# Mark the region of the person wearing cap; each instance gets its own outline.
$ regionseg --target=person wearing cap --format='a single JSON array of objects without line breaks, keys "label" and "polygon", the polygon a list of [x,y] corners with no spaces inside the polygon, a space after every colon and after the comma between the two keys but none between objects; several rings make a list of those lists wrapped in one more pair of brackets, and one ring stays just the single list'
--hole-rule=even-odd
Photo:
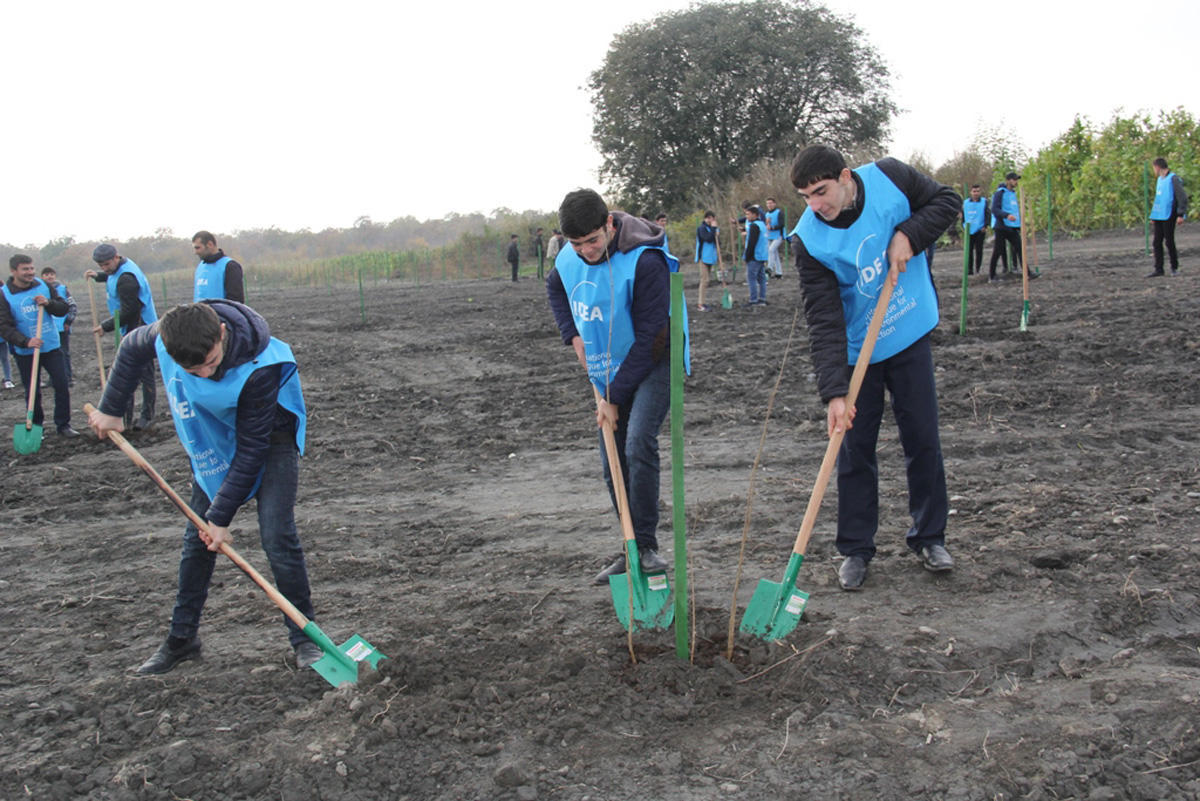
[{"label": "person wearing cap", "polygon": [[[112,244],[104,243],[94,249],[92,257],[100,269],[85,271],[85,277],[105,285],[107,306],[111,317],[101,322],[93,330],[112,333],[119,324],[120,335],[124,337],[137,328],[155,322],[158,318],[148,280],[136,263],[120,255]],[[136,430],[147,428],[153,423],[156,398],[154,369],[152,362],[144,368],[141,377],[142,403],[138,421],[132,426]],[[133,400],[131,396],[125,418],[132,419]]]},{"label": "person wearing cap", "polygon": [[[65,317],[69,310],[67,302],[36,276],[32,257],[24,254],[15,254],[9,260],[11,275],[2,288],[4,302],[0,304],[0,336],[12,347],[26,395],[34,388],[33,425],[43,425],[44,415],[38,377],[32,373],[34,351],[40,351],[39,370],[44,369],[50,378],[55,394],[54,421],[58,435],[66,437],[80,436],[70,425],[71,409],[68,380],[57,327],[52,320]],[[38,307],[44,310],[40,336],[37,327]]]},{"label": "person wearing cap", "polygon": [[209,299],[221,298],[244,303],[245,299],[243,268],[238,262],[228,257],[217,245],[215,237],[210,231],[202,230],[195,233],[192,238],[193,251],[200,259],[194,274],[193,302]]},{"label": "person wearing cap", "polygon": [[[904,457],[911,522],[904,543],[927,571],[950,572],[955,564],[944,543],[950,506],[938,422],[938,402],[930,336],[939,323],[938,296],[924,251],[955,221],[961,201],[956,192],[895,158],[884,158],[850,171],[841,152],[819,145],[803,149],[792,165],[790,179],[808,205],[792,232],[817,390],[827,409],[827,435],[845,432],[837,458],[838,514],[835,546],[844,558],[838,572],[840,586],[849,592],[861,589],[876,550],[875,539],[879,524],[877,441],[888,394]],[[889,280],[893,291],[855,402],[847,404],[853,367],[859,362],[877,301]]]},{"label": "person wearing cap", "polygon": [[993,216],[995,236],[994,245],[989,266],[989,282],[997,282],[996,265],[1007,244],[1012,255],[1012,263],[1015,269],[1019,270],[1022,263],[1020,206],[1016,187],[1021,176],[1017,173],[1011,171],[1006,174],[1005,183],[998,187],[993,196],[990,209]]},{"label": "person wearing cap", "polygon": [[1177,224],[1182,224],[1187,213],[1188,205],[1188,196],[1178,175],[1170,171],[1166,158],[1159,157],[1154,160],[1153,167],[1157,177],[1155,200],[1149,216],[1154,226],[1153,252],[1154,256],[1154,269],[1147,277],[1164,276],[1164,241],[1169,255],[1172,276],[1178,274],[1179,264],[1175,240],[1175,228]]},{"label": "person wearing cap", "polygon": [[762,220],[762,209],[756,205],[751,205],[746,210],[746,237],[743,257],[746,264],[746,275],[749,288],[749,306],[767,305],[766,295],[767,287],[766,262],[769,256],[769,252],[766,226]]}]

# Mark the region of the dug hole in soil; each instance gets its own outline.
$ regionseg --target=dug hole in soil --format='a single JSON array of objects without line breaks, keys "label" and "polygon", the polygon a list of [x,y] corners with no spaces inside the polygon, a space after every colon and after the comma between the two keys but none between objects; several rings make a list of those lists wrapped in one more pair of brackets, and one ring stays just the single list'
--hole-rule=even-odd
[{"label": "dug hole in soil", "polygon": [[[353,685],[334,690],[312,670],[296,671],[277,609],[228,559],[219,561],[202,628],[205,657],[158,678],[131,674],[166,634],[184,518],[111,443],[48,437],[39,453],[18,458],[7,445],[0,511],[2,799],[556,799],[1200,799],[1200,616],[1197,602],[1200,232],[1181,227],[1183,270],[1178,278],[1144,279],[1150,263],[1135,232],[1057,242],[1052,263],[1043,240],[1028,332],[1020,333],[1021,281],[971,277],[966,335],[959,335],[961,252],[944,250],[935,259],[943,316],[933,339],[952,514],[947,542],[958,563],[951,575],[928,574],[903,545],[908,516],[902,453],[890,418],[880,434],[880,549],[862,593],[838,589],[833,532],[836,486],[831,486],[797,584],[812,595],[801,624],[779,644],[737,635],[732,660],[723,656],[752,465],[800,296],[794,271],[769,285],[769,307],[695,312],[695,267],[687,267],[695,375],[686,383],[685,448],[687,535],[694,604],[694,661],[677,659],[672,632],[637,633],[633,665],[608,592],[589,579],[621,545],[601,477],[590,391],[578,365],[559,339],[538,280],[367,285],[365,325],[355,287],[283,290],[250,299],[296,352],[311,416],[297,511],[321,627],[338,642],[359,632],[390,658]],[[827,441],[800,315],[757,472],[737,616],[762,578],[780,581]],[[188,468],[160,401],[159,425],[129,438],[180,492],[188,490]],[[74,336],[74,408],[98,399],[99,384],[85,303]],[[234,521],[238,551],[266,572],[252,507]],[[672,552],[669,438],[664,435],[662,544]],[[20,390],[4,392],[0,408],[9,424],[24,417]]]}]

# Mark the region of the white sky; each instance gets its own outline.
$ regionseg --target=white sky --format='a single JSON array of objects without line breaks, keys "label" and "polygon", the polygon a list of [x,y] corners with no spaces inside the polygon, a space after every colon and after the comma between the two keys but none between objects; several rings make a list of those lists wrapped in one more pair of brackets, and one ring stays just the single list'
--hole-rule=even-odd
[{"label": "white sky", "polygon": [[[421,219],[500,208],[551,210],[572,187],[597,184],[586,78],[602,61],[613,35],[630,23],[691,5],[687,0],[607,0],[603,3],[351,2],[212,0],[203,4],[114,0],[82,3],[45,1],[0,7],[0,30],[5,31],[3,93],[9,112],[0,139],[0,242],[40,245],[57,236],[125,239],[165,227],[184,237],[203,227],[219,233],[273,225],[287,230],[349,226],[362,214],[381,222],[409,214]],[[936,166],[967,145],[980,127],[1009,126],[1029,148],[1038,148],[1066,129],[1077,111],[1103,125],[1119,107],[1126,113],[1183,107],[1200,115],[1200,84],[1189,72],[1200,2],[1165,0],[1135,6],[1026,0],[969,4],[953,0],[827,0],[826,6],[855,20],[891,67],[894,102],[905,111],[894,121],[891,153],[904,159],[921,150]]]}]

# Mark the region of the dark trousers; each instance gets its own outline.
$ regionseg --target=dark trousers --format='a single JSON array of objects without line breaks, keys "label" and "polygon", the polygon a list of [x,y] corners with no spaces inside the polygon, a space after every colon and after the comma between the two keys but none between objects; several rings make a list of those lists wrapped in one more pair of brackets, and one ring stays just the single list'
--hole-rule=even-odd
[{"label": "dark trousers", "polygon": [[1154,264],[1154,271],[1160,273],[1164,273],[1164,259],[1163,246],[1165,241],[1172,271],[1178,270],[1178,257],[1175,240],[1176,215],[1172,215],[1166,220],[1153,220],[1154,232],[1153,242]]},{"label": "dark trousers", "polygon": [[[295,525],[294,512],[298,481],[298,454],[294,440],[273,441],[266,459],[262,481],[256,495],[260,540],[269,562],[276,587],[298,610],[312,621],[314,615],[304,554]],[[177,596],[170,628],[170,636],[186,639],[196,636],[216,560],[217,554],[207,549],[193,524],[189,523],[185,530],[179,569]],[[211,502],[194,480],[189,506],[203,518]],[[307,639],[298,626],[284,615],[283,621],[288,631],[289,641],[294,646]],[[266,600],[254,597],[248,603],[257,604]]]},{"label": "dark trousers", "polygon": [[512,274],[512,281],[517,283],[518,279],[518,268],[519,262],[517,261],[510,262]]},{"label": "dark trousers", "polygon": [[982,228],[975,233],[970,235],[968,246],[968,267],[969,273],[973,274],[981,272],[983,260],[983,251],[986,229]]},{"label": "dark trousers", "polygon": [[[139,417],[142,422],[150,422],[154,420],[156,400],[156,393],[155,362],[151,359],[143,368],[140,379],[142,403]],[[126,426],[130,425],[133,419],[134,399],[132,394],[128,401],[124,416]]]},{"label": "dark trousers", "polygon": [[63,356],[66,374],[69,382],[73,380],[73,373],[69,348],[70,332],[67,328],[59,332],[60,346]]},{"label": "dark trousers", "polygon": [[995,242],[989,266],[989,277],[994,278],[996,274],[995,269],[998,258],[1005,258],[1005,270],[1008,271],[1008,263],[1004,250],[1006,242],[1012,254],[1012,267],[1014,271],[1019,270],[1022,257],[1020,228],[999,227],[995,229]]},{"label": "dark trousers", "polygon": [[[39,373],[44,369],[49,377],[55,394],[54,422],[57,429],[69,424],[71,413],[68,379],[65,369],[65,361],[60,348],[47,352],[43,352],[39,358]],[[44,425],[44,414],[42,406],[42,397],[37,376],[31,376],[32,368],[33,354],[24,355],[13,352],[13,355],[17,365],[25,392],[24,396],[27,400],[30,386],[36,387],[32,422],[36,425]]]},{"label": "dark trousers", "polygon": [[939,435],[937,400],[930,340],[928,334],[905,350],[868,368],[857,400],[853,427],[847,431],[838,455],[838,521],[836,547],[843,556],[858,555],[869,562],[876,552],[875,537],[878,526],[878,469],[876,457],[877,438],[883,414],[885,389],[889,394],[905,457],[910,511],[913,522],[906,535],[906,545],[915,552],[927,544],[943,544],[948,514],[948,500],[944,467]]}]

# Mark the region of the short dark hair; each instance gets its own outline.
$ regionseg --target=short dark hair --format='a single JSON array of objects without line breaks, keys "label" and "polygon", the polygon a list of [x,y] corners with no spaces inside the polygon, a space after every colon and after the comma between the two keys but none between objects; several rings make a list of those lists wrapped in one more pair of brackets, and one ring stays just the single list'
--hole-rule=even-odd
[{"label": "short dark hair", "polygon": [[19,266],[25,264],[32,264],[33,260],[30,256],[23,254],[15,254],[9,259],[10,270],[14,270]]},{"label": "short dark hair", "polygon": [[775,202],[777,203],[776,198],[770,196],[766,198],[766,201]]},{"label": "short dark hair", "polygon": [[177,306],[168,311],[159,321],[159,334],[170,357],[182,367],[187,369],[204,363],[213,347],[222,339],[221,321],[215,310],[207,303],[191,303]]},{"label": "short dark hair", "polygon": [[191,239],[193,243],[198,241],[202,244],[216,244],[215,236],[210,232],[206,230],[200,230],[193,235]]},{"label": "short dark hair", "polygon": [[1169,169],[1167,160],[1162,157],[1157,157],[1153,162],[1154,166],[1164,170]]},{"label": "short dark hair", "polygon": [[662,219],[666,219],[668,215],[664,212],[660,212],[655,216],[655,221]]},{"label": "short dark hair", "polygon": [[981,185],[978,183],[974,183],[969,187],[972,189],[981,189]]},{"label": "short dark hair", "polygon": [[847,167],[844,157],[840,152],[826,145],[813,145],[804,149],[792,163],[790,175],[792,185],[798,189],[802,189],[822,180],[831,179],[836,180]]},{"label": "short dark hair", "polygon": [[567,194],[560,205],[559,212],[560,228],[568,238],[576,238],[584,236],[606,225],[609,215],[609,209],[600,195],[592,189],[578,189]]},{"label": "short dark hair", "polygon": [[706,210],[703,215],[703,218],[716,217],[716,213],[712,210]]}]

